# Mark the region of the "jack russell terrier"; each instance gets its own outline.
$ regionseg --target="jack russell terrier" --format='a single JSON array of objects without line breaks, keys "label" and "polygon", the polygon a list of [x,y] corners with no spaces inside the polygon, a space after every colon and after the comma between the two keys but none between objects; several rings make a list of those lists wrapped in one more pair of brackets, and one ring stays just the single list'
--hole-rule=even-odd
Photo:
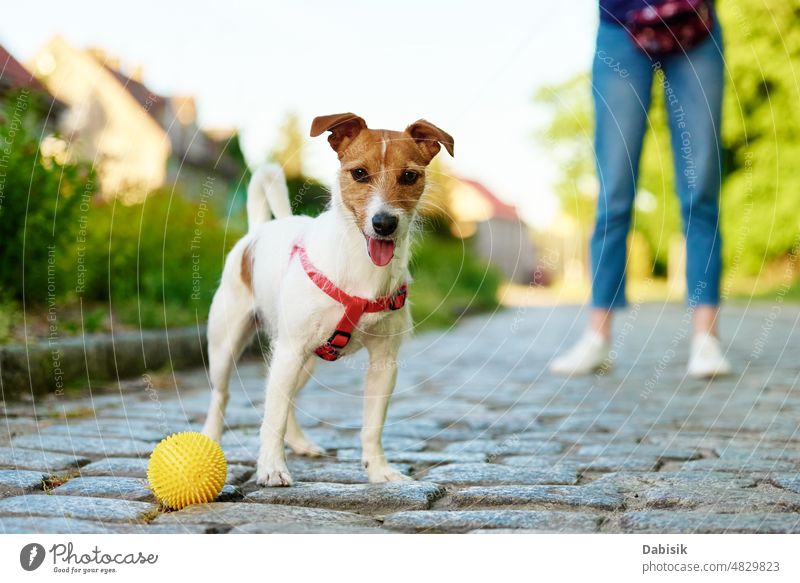
[{"label": "jack russell terrier", "polygon": [[211,306],[208,323],[209,374],[213,392],[203,433],[220,442],[229,394],[228,382],[231,369],[260,324],[271,338],[271,354],[256,476],[259,486],[289,486],[293,482],[285,461],[284,441],[297,455],[323,456],[324,450],[310,441],[299,426],[294,413],[295,397],[311,375],[317,358],[332,361],[366,346],[370,360],[365,387],[362,436],[362,462],[371,483],[410,479],[387,463],[381,439],[388,403],[396,382],[397,355],[402,337],[412,326],[408,307],[404,309],[412,227],[425,184],[426,167],[443,146],[453,156],[453,137],[423,119],[400,131],[368,129],[363,118],[347,113],[314,118],[310,134],[313,138],[329,131],[328,140],[342,164],[329,208],[317,217],[292,216],[285,178],[280,168],[269,164],[256,170],[247,191],[248,232],[230,251]]}]

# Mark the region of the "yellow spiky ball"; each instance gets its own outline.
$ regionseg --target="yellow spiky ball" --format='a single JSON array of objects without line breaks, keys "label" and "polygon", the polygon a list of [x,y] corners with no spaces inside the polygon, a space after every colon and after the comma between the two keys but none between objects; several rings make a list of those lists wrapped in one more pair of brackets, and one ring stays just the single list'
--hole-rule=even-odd
[{"label": "yellow spiky ball", "polygon": [[227,463],[220,445],[209,437],[197,432],[184,432],[171,435],[160,442],[155,448],[150,458],[147,475],[150,487],[157,498],[165,505],[174,510],[178,510],[192,504],[210,502],[216,499],[225,484],[227,472]]}]

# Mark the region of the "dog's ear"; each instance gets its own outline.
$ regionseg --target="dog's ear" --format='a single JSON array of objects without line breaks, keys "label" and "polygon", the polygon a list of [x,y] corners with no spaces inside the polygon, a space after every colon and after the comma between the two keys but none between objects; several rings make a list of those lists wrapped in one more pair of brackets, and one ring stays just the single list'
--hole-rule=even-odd
[{"label": "dog's ear", "polygon": [[426,120],[421,119],[408,126],[406,131],[417,143],[426,155],[429,162],[440,150],[440,145],[443,145],[450,155],[454,156],[454,140],[449,134]]},{"label": "dog's ear", "polygon": [[310,133],[311,137],[316,137],[327,131],[331,132],[328,138],[331,147],[341,155],[348,145],[360,132],[367,127],[366,122],[360,117],[352,113],[342,113],[316,117],[312,123]]}]

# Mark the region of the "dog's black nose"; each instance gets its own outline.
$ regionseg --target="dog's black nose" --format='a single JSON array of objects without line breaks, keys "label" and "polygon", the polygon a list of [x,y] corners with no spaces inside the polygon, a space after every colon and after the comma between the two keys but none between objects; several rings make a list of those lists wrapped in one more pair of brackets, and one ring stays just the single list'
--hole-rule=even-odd
[{"label": "dog's black nose", "polygon": [[395,232],[398,224],[398,218],[394,215],[386,213],[378,213],[373,216],[372,221],[372,226],[378,236],[388,236]]}]

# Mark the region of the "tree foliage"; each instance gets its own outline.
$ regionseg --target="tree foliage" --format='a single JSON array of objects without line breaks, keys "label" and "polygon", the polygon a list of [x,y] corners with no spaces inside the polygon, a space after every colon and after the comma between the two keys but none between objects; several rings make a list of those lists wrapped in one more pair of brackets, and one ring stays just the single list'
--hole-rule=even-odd
[{"label": "tree foliage", "polygon": [[4,296],[31,304],[45,304],[60,284],[57,264],[71,246],[80,205],[92,199],[96,190],[96,181],[90,165],[85,162],[70,163],[44,154],[40,150],[40,141],[43,133],[36,105],[39,96],[27,91],[22,91],[5,97],[5,106],[0,114],[0,248],[0,290]]},{"label": "tree foliage", "polygon": [[[723,180],[721,197],[723,248],[726,270],[744,274],[757,273],[765,264],[795,252],[800,234],[800,166],[795,161],[800,158],[800,55],[800,0],[729,0],[716,3],[724,32],[726,80],[723,108]],[[551,122],[539,137],[549,143],[563,172],[556,187],[564,212],[575,216],[587,231],[591,228],[596,194],[596,183],[592,152],[592,113],[588,75],[581,75],[563,84],[540,91],[536,100],[552,110]],[[669,236],[680,230],[679,206],[674,191],[674,178],[663,94],[658,78],[654,80],[651,128],[646,136],[641,165],[640,191],[651,204],[636,204],[633,229],[644,235],[655,261],[654,270],[662,273],[666,265]]]}]

